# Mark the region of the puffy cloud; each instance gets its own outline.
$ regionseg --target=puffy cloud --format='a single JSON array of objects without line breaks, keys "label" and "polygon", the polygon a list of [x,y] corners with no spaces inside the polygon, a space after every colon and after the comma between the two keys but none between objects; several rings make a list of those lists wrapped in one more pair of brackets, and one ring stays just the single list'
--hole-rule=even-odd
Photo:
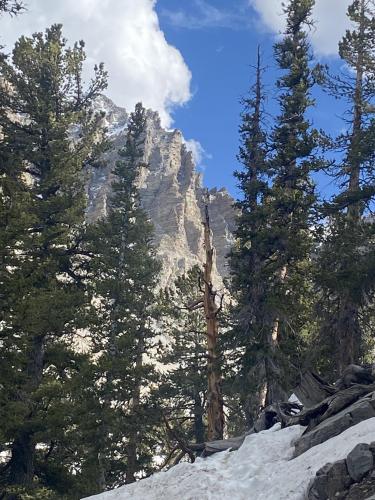
[{"label": "puffy cloud", "polygon": [[[336,55],[338,44],[349,24],[346,14],[347,8],[352,0],[316,0],[316,4],[314,8],[313,16],[316,24],[315,29],[312,33],[312,43],[317,54],[325,56]],[[259,14],[264,25],[269,29],[276,32],[282,31],[284,26],[284,20],[282,4],[282,0],[249,0],[250,5],[254,7]]]},{"label": "puffy cloud", "polygon": [[10,51],[13,44],[21,34],[29,35],[36,31],[41,31],[53,23],[62,23],[64,27],[64,34],[71,43],[80,39],[85,40],[88,62],[85,72],[88,79],[93,65],[103,61],[109,73],[109,84],[108,95],[119,105],[131,109],[137,101],[141,100],[146,107],[159,111],[164,127],[171,124],[171,113],[174,107],[182,105],[191,98],[190,88],[191,74],[181,54],[176,48],[169,44],[160,28],[158,17],[155,11],[155,0],[33,0],[28,3],[28,11],[17,18],[2,17],[0,21],[0,42]]}]

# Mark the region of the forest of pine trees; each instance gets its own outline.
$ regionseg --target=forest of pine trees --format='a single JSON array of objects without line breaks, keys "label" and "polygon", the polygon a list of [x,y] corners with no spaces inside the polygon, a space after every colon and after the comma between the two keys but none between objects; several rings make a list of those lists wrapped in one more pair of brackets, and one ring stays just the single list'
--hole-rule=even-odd
[{"label": "forest of pine trees", "polygon": [[[235,206],[238,214],[233,246],[228,257],[230,272],[223,290],[216,290],[212,278],[213,255],[209,197],[203,200],[204,264],[190,269],[165,290],[158,286],[162,265],[154,241],[154,230],[141,202],[138,181],[141,171],[148,168],[144,153],[147,130],[147,112],[140,102],[129,115],[125,141],[117,152],[106,216],[89,225],[85,216],[88,201],[85,186],[88,170],[99,167],[114,148],[103,125],[103,112],[95,112],[95,100],[106,91],[108,76],[103,64],[94,65],[89,85],[84,84],[82,73],[86,58],[84,41],[68,45],[61,25],[53,25],[41,33],[19,38],[9,56],[0,47],[0,500],[74,500],[130,483],[184,460],[196,459],[189,445],[240,433],[252,426],[260,411],[271,403],[288,400],[303,369],[310,368],[334,380],[349,363],[374,363],[375,293],[375,219],[373,215],[375,196],[375,6],[372,0],[353,0],[347,12],[352,26],[343,36],[338,48],[342,71],[337,75],[330,67],[316,64],[309,39],[314,23],[312,15],[315,0],[290,0],[285,3],[286,29],[274,45],[273,59],[279,75],[274,83],[279,111],[270,117],[265,81],[269,81],[261,47],[250,58],[256,61],[248,94],[243,98],[239,136],[238,170],[234,173],[240,194]],[[339,101],[346,109],[341,135],[334,137],[315,127],[310,114],[319,104],[314,96],[316,86]],[[322,171],[337,185],[334,197],[322,199],[313,180]],[[21,15],[26,6],[16,0],[0,0],[0,17]]]}]

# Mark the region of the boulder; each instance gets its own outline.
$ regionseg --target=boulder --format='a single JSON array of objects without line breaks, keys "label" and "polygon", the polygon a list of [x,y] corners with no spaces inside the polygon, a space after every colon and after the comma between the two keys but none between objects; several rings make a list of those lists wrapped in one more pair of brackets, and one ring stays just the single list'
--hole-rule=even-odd
[{"label": "boulder", "polygon": [[326,500],[344,498],[344,492],[348,489],[352,482],[351,478],[349,475],[345,460],[341,460],[331,464],[327,464],[318,471],[312,485],[311,486],[308,495],[308,500]]},{"label": "boulder", "polygon": [[374,465],[374,459],[371,451],[368,444],[361,443],[356,446],[349,454],[346,459],[348,471],[351,478],[356,482],[361,481],[365,475],[373,469]]},{"label": "boulder", "polygon": [[351,416],[345,410],[319,424],[315,429],[303,435],[296,441],[295,448],[295,457],[300,455],[314,446],[322,443],[348,429],[352,424]]},{"label": "boulder", "polygon": [[338,435],[350,427],[357,424],[362,421],[370,418],[375,417],[375,410],[370,401],[372,401],[367,397],[356,402],[335,415],[326,419],[310,431],[302,435],[295,445],[295,456],[298,456],[314,446],[322,443],[333,437]]},{"label": "boulder", "polygon": [[356,425],[362,421],[366,420],[375,416],[375,410],[369,398],[364,399],[359,401],[353,405],[350,411],[351,416],[353,421],[352,425]]}]

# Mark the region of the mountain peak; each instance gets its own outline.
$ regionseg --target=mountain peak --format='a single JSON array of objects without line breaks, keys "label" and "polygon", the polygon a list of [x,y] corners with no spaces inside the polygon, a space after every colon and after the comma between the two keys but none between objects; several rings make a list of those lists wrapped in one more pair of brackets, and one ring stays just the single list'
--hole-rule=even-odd
[{"label": "mountain peak", "polygon": [[[147,110],[147,127],[144,150],[144,160],[148,167],[142,169],[139,182],[142,203],[154,226],[156,243],[163,266],[160,286],[171,284],[178,275],[184,273],[196,264],[202,265],[205,257],[203,242],[203,207],[204,191],[202,174],[197,171],[192,153],[186,147],[186,142],[181,131],[177,129],[167,130],[161,127],[159,114],[151,110]],[[87,217],[90,222],[105,215],[112,177],[111,171],[118,156],[117,151],[124,144],[128,114],[126,110],[117,106],[105,95],[97,99],[95,109],[105,113],[104,122],[114,142],[114,149],[107,156],[107,166],[91,171],[88,187],[89,205]],[[209,208],[215,249],[214,278],[217,285],[221,287],[223,278],[227,273],[226,255],[231,247],[235,213],[233,206],[233,200],[224,188],[210,190]]]}]

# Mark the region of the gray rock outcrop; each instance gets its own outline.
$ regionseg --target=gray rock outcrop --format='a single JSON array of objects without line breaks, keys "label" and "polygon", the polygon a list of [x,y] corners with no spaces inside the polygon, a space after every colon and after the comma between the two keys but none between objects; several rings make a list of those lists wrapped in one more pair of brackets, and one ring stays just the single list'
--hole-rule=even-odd
[{"label": "gray rock outcrop", "polygon": [[309,432],[301,436],[301,438],[295,443],[295,454],[296,456],[300,455],[312,447],[322,443],[333,437],[338,435],[350,427],[364,420],[375,417],[375,405],[374,394],[371,394],[371,396],[361,399],[335,415],[325,420]]},{"label": "gray rock outcrop", "polygon": [[340,460],[332,464],[328,463],[318,471],[309,489],[307,499],[312,500],[370,500],[375,498],[375,443],[368,444],[360,443],[350,452],[345,460]]},{"label": "gray rock outcrop", "polygon": [[[144,148],[144,160],[149,168],[142,168],[139,184],[142,203],[154,225],[155,241],[163,266],[160,286],[171,284],[177,275],[186,271],[196,264],[202,264],[204,260],[203,235],[203,199],[205,191],[202,182],[202,176],[196,170],[192,154],[188,149],[180,130],[169,131],[162,128],[158,114],[148,110],[147,121],[147,129]],[[108,197],[112,180],[111,171],[117,158],[117,151],[125,142],[127,114],[125,110],[114,105],[112,101],[103,96],[97,103],[97,109],[105,111],[105,123],[114,142],[113,151],[107,155],[107,166],[91,171],[87,189],[89,204],[87,214],[88,221],[92,221],[106,215]],[[228,274],[226,256],[231,246],[235,220],[235,212],[232,199],[225,189],[209,191],[209,207],[214,246],[216,251],[214,271],[215,286],[222,287],[222,278]]]}]

